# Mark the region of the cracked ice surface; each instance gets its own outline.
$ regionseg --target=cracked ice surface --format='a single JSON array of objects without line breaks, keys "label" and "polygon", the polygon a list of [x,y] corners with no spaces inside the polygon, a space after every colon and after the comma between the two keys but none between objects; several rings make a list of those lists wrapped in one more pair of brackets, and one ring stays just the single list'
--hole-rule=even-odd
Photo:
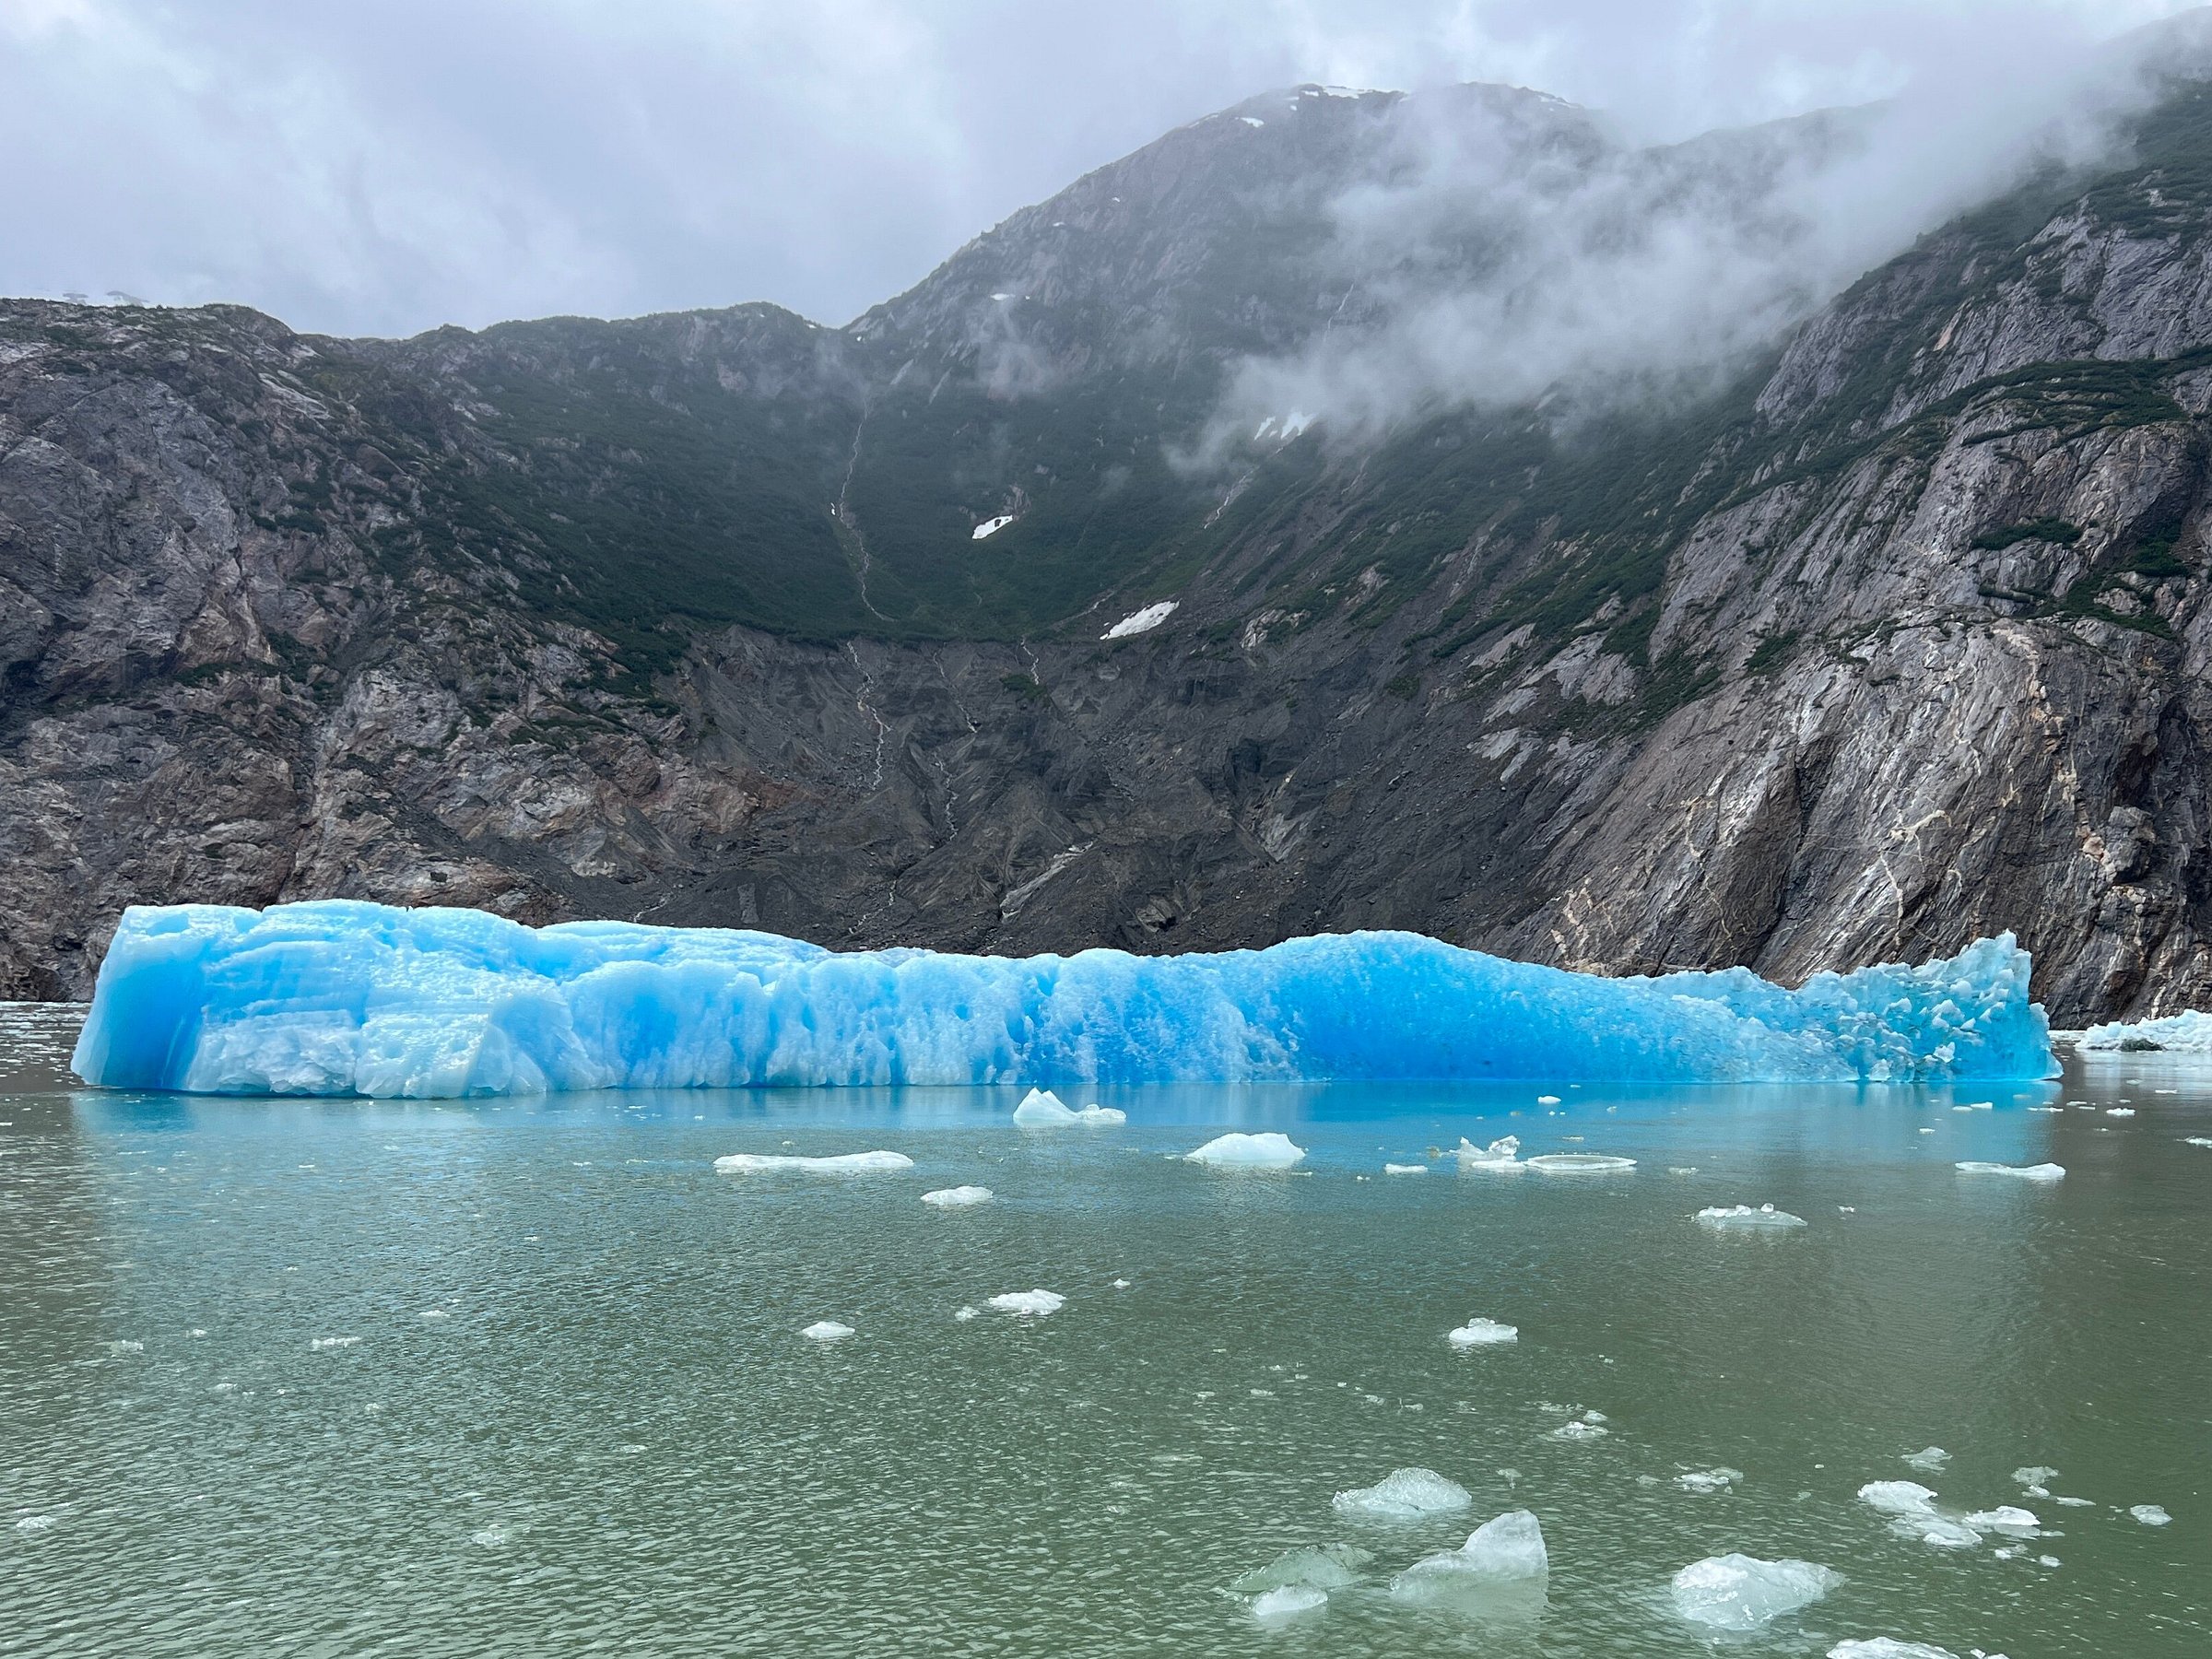
[{"label": "cracked ice surface", "polygon": [[763,933],[583,921],[535,929],[482,912],[319,900],[260,911],[218,906],[133,907],[121,921],[73,1060],[78,1075],[96,1085],[215,1093],[432,1098],[617,1088],[1116,1082],[1504,1078],[1680,1081],[2032,1078],[2053,1069],[2047,1023],[2029,994],[2029,959],[2008,936],[1980,942],[1947,962],[1815,975],[1794,993],[1745,971],[1610,979],[1504,960],[1408,933],[1364,933],[1297,938],[1263,950],[1142,959],[1109,949],[1020,959],[899,949],[842,953]]}]

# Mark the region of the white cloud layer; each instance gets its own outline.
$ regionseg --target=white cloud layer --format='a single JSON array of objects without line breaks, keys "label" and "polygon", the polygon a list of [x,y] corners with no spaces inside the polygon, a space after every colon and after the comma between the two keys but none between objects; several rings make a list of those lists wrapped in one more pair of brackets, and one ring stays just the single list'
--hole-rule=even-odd
[{"label": "white cloud layer", "polygon": [[1177,124],[1267,88],[1312,79],[1401,88],[1470,78],[1530,84],[1612,112],[1628,130],[1654,138],[1946,84],[1947,76],[2048,64],[2096,39],[2183,8],[2161,0],[357,0],[341,6],[265,0],[0,0],[0,291],[249,302],[311,329],[385,334],[559,312],[615,314],[766,298],[835,322],[906,286],[984,226]]}]

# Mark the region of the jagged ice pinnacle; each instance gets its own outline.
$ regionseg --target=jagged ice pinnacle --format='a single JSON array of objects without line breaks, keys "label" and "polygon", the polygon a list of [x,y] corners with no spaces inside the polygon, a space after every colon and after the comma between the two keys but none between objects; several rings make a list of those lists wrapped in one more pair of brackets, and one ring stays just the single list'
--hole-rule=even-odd
[{"label": "jagged ice pinnacle", "polygon": [[2029,995],[2029,959],[2009,935],[1980,942],[1946,962],[1819,974],[1792,992],[1743,970],[1613,980],[1500,959],[1407,933],[1365,933],[1298,938],[1264,949],[1147,959],[1106,949],[1015,959],[899,949],[842,953],[763,933],[582,922],[535,929],[477,911],[321,900],[254,910],[193,905],[127,910],[104,961],[73,1065],[89,1084],[200,1092],[430,1098],[623,1088],[1362,1079],[1736,1081],[2033,1078],[2053,1071],[2046,1019]]}]

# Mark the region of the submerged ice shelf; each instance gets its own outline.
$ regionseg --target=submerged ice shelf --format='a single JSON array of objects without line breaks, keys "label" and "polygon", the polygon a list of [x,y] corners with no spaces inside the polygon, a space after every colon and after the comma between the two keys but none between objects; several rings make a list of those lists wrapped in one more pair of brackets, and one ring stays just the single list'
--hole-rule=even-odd
[{"label": "submerged ice shelf", "polygon": [[2047,1023],[2029,994],[2029,959],[2008,935],[1978,943],[1949,961],[1819,974],[1792,992],[1744,971],[1609,979],[1504,960],[1407,933],[1364,933],[1294,939],[1266,949],[1147,959],[1106,949],[1015,959],[901,949],[841,953],[767,934],[586,921],[535,929],[479,912],[324,900],[253,910],[206,905],[127,910],[103,965],[73,1065],[91,1084],[198,1092],[429,1098],[618,1088],[1555,1078],[1676,1082],[2038,1078],[2053,1072]]}]

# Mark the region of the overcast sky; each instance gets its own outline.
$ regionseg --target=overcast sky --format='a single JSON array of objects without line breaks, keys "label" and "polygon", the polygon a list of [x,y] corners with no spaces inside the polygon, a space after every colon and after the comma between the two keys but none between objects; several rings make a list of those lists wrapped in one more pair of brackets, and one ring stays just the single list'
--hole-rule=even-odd
[{"label": "overcast sky", "polygon": [[1271,87],[1307,81],[1405,88],[1465,78],[1514,82],[1614,112],[1636,132],[1658,138],[1937,85],[1959,68],[2047,62],[2122,29],[2187,8],[2176,0],[0,0],[0,293],[245,301],[311,330],[381,335],[561,312],[612,315],[768,299],[833,324],[908,286],[987,225],[1174,125]]}]

